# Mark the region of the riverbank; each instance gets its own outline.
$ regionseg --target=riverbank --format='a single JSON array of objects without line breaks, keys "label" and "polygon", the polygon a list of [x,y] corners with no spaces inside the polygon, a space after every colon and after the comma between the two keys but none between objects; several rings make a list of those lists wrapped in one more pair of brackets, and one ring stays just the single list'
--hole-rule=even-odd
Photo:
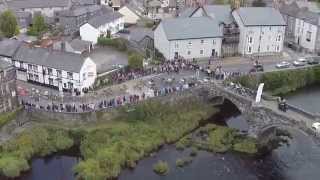
[{"label": "riverbank", "polygon": [[244,86],[252,89],[256,89],[260,83],[264,83],[264,89],[268,92],[273,95],[284,95],[288,93],[293,92],[301,88],[312,85],[320,85],[320,66],[313,66],[311,67],[297,69],[278,71],[261,73],[246,75],[237,78],[231,81],[238,82]]},{"label": "riverbank", "polygon": [[88,179],[102,179],[119,176],[118,175],[123,167],[134,167],[136,161],[148,155],[159,148],[162,144],[175,142],[184,135],[199,126],[199,122],[206,119],[219,111],[208,104],[200,101],[195,98],[187,98],[172,103],[150,100],[134,106],[128,106],[115,110],[115,112],[99,113],[96,122],[82,123],[78,124],[67,122],[65,124],[60,122],[47,120],[41,121],[34,120],[34,127],[23,132],[16,137],[2,145],[0,155],[0,170],[3,175],[10,177],[18,177],[20,173],[29,169],[28,161],[34,157],[45,156],[55,152],[69,148],[75,144],[79,146],[83,160],[74,168],[79,178]]}]

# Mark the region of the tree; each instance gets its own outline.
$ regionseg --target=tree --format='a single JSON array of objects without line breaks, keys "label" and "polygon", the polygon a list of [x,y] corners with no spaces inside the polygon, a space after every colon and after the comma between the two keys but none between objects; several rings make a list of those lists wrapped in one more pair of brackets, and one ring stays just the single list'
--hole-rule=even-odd
[{"label": "tree", "polygon": [[47,30],[47,26],[46,26],[44,17],[40,15],[36,15],[36,17],[35,15],[32,21],[32,26],[29,28],[28,33],[30,35],[35,36],[39,36],[39,35]]},{"label": "tree", "polygon": [[255,7],[265,7],[266,5],[266,3],[262,0],[255,0],[252,2],[252,6]]},{"label": "tree", "polygon": [[0,16],[0,30],[1,32],[4,36],[9,38],[14,36],[15,35],[19,34],[19,30],[17,21],[15,15],[11,12],[13,11],[8,10],[6,11],[4,11]]},{"label": "tree", "polygon": [[129,55],[128,60],[128,64],[129,68],[134,69],[142,69],[143,67],[143,56],[137,53],[133,53]]}]

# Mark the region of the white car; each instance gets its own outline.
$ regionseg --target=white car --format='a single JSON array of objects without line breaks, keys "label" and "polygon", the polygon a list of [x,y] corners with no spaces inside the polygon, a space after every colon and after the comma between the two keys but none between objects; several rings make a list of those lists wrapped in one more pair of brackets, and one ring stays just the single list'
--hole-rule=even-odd
[{"label": "white car", "polygon": [[303,66],[307,64],[307,62],[306,58],[300,58],[292,63],[294,64],[292,65],[297,66]]},{"label": "white car", "polygon": [[312,124],[312,129],[316,131],[316,132],[320,132],[320,123],[318,122],[316,122]]},{"label": "white car", "polygon": [[289,68],[291,64],[289,62],[283,61],[280,63],[276,64],[276,68],[282,69],[287,68]]}]

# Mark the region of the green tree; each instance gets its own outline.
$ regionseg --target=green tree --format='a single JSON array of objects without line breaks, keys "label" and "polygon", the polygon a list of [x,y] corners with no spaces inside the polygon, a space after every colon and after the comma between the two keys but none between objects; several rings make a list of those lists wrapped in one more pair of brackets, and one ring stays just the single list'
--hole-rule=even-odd
[{"label": "green tree", "polygon": [[47,30],[47,25],[45,24],[45,20],[43,16],[39,15],[38,15],[34,16],[34,17],[32,21],[32,26],[29,28],[28,33],[30,35],[35,36],[39,36],[39,35]]},{"label": "green tree", "polygon": [[13,11],[8,10],[6,11],[4,11],[0,16],[0,30],[1,32],[4,36],[9,38],[15,35],[19,34],[19,30],[17,21],[15,15],[11,12]]},{"label": "green tree", "polygon": [[143,67],[143,56],[137,53],[133,53],[129,55],[128,60],[128,64],[129,68],[134,69],[142,69]]}]

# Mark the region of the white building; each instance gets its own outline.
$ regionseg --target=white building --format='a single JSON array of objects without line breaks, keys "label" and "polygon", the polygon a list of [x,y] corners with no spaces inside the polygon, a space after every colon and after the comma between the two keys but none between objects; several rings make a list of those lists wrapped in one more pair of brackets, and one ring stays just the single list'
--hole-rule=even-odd
[{"label": "white building", "polygon": [[223,36],[222,29],[215,20],[207,17],[196,17],[194,18],[180,18],[163,20],[156,29],[154,33],[154,44],[155,48],[163,54],[166,59],[171,60],[175,58],[182,57],[186,59],[201,58],[208,58],[214,56],[220,56],[221,52],[222,36]]},{"label": "white building", "polygon": [[112,35],[124,29],[124,19],[123,17],[120,13],[116,12],[112,12],[114,13],[109,13],[99,16],[95,17],[91,19],[85,24],[80,27],[80,35],[82,40],[91,42],[94,44],[98,43],[97,42],[98,37],[103,36]]},{"label": "white building", "polygon": [[7,2],[9,9],[11,9],[17,11],[23,11],[32,13],[32,14],[40,12],[43,15],[48,17],[52,17],[54,16],[54,12],[58,11],[67,10],[71,7],[72,3],[71,0],[12,0]]},{"label": "white building", "polygon": [[280,11],[284,18],[287,24],[286,33],[286,43],[297,45],[297,47],[301,48],[309,52],[315,53],[316,52],[320,52],[320,16],[318,13],[310,11],[307,7],[301,9],[297,4],[297,1],[290,4],[283,4],[280,9]]},{"label": "white building", "polygon": [[42,48],[28,47],[27,45],[23,45],[18,49],[13,58],[12,62],[17,69],[17,79],[31,82],[47,86],[61,90],[61,89],[78,92],[81,92],[85,89],[91,87],[94,83],[97,75],[96,70],[96,65],[89,57],[85,58],[78,54],[59,51],[50,50]]},{"label": "white building", "polygon": [[240,31],[239,47],[239,53],[243,55],[271,55],[282,52],[285,33],[286,24],[284,20],[279,11],[272,8],[266,7],[242,7],[232,12],[232,14],[239,27]]},{"label": "white building", "polygon": [[137,22],[140,18],[140,17],[136,11],[133,9],[129,7],[131,6],[122,6],[124,7],[120,8],[118,12],[123,15],[124,19],[124,23],[127,24],[136,24]]}]

